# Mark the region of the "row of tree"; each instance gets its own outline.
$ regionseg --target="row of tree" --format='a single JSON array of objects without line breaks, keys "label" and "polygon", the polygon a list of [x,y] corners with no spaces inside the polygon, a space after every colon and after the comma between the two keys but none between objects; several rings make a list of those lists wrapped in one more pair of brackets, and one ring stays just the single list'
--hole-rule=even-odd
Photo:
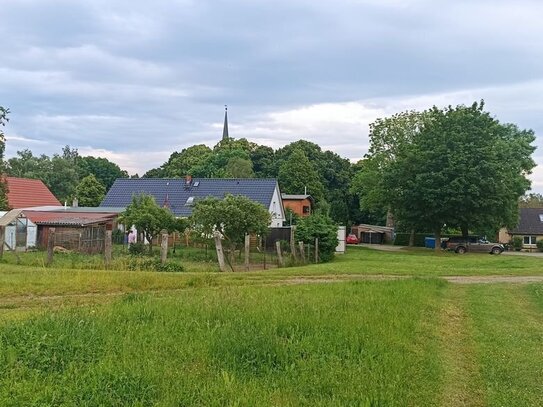
[{"label": "row of tree", "polygon": [[[370,125],[370,147],[367,155],[355,165],[331,151],[323,151],[317,144],[302,140],[291,143],[277,150],[242,139],[225,138],[212,148],[202,145],[195,145],[173,153],[163,165],[145,173],[143,177],[200,177],[277,178],[282,192],[294,194],[308,193],[314,197],[321,212],[329,214],[334,221],[345,224],[362,223],[384,223],[387,213],[395,218],[398,226],[405,231],[414,230],[427,232],[441,230],[444,225],[467,232],[493,232],[497,227],[516,224],[519,204],[526,206],[541,205],[537,195],[523,196],[530,186],[527,176],[535,165],[532,159],[534,135],[531,130],[523,130],[512,124],[503,124],[486,112],[483,102],[441,109],[434,107],[422,112],[410,111],[379,119]],[[82,157],[67,145],[60,154],[35,156],[28,150],[21,151],[4,165],[3,172],[15,176],[41,179],[62,202],[78,196],[82,205],[97,205],[115,179],[129,175],[115,164],[103,158]],[[5,125],[9,111],[2,108],[0,112],[0,124]],[[4,154],[3,136],[1,132],[0,154]]]}]

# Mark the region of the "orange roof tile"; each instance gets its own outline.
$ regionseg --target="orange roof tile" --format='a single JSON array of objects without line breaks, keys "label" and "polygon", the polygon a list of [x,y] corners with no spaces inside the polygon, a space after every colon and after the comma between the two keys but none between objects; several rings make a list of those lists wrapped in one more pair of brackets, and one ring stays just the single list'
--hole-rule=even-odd
[{"label": "orange roof tile", "polygon": [[12,177],[6,177],[8,189],[8,204],[11,209],[39,206],[61,206],[61,204],[55,197],[41,180],[36,179],[32,179]]}]

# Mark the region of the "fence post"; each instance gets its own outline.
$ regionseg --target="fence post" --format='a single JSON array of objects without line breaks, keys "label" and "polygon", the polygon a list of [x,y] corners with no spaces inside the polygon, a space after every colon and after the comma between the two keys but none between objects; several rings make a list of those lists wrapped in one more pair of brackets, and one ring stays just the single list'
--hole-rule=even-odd
[{"label": "fence post", "polygon": [[301,258],[304,263],[305,263],[306,257],[305,259],[305,254],[304,245],[303,241],[299,241],[298,244]]},{"label": "fence post", "polygon": [[105,264],[107,268],[110,265],[112,257],[112,230],[106,230],[105,233],[104,252]]},{"label": "fence post", "polygon": [[168,238],[169,236],[167,231],[162,229],[161,234],[161,264],[165,264],[167,258],[168,248]]},{"label": "fence post", "polygon": [[47,245],[47,259],[46,264],[49,265],[53,262],[54,245],[55,241],[55,228],[49,228],[48,238]]},{"label": "fence post", "polygon": [[250,252],[250,236],[251,235],[247,234],[245,236],[245,248],[244,246],[245,252],[245,267],[246,271],[249,271],[250,265],[250,256],[249,258]]},{"label": "fence post", "polygon": [[215,232],[214,235],[215,244],[217,256],[219,264],[219,268],[221,272],[225,272],[225,266],[224,253],[223,251],[221,237],[219,232]]},{"label": "fence post", "polygon": [[4,250],[5,231],[5,227],[4,226],[0,226],[0,258],[2,258]]},{"label": "fence post", "polygon": [[295,261],[297,258],[295,241],[295,234],[296,226],[294,225],[291,226],[290,239],[290,246],[292,255]]},{"label": "fence post", "polygon": [[283,267],[284,265],[284,263],[281,250],[281,243],[280,241],[276,241],[276,247],[278,258],[278,260],[279,266]]},{"label": "fence post", "polygon": [[317,238],[315,238],[315,263],[318,263],[319,257],[319,239]]}]

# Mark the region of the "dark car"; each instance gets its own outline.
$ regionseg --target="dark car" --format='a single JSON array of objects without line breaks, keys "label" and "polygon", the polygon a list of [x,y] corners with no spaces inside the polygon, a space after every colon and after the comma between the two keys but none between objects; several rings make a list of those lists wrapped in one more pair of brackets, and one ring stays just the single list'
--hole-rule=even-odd
[{"label": "dark car", "polygon": [[483,238],[478,238],[474,236],[470,236],[466,238],[462,237],[450,237],[446,243],[446,248],[461,254],[468,252],[478,252],[494,254],[500,254],[504,251],[504,247],[502,244],[490,242]]}]

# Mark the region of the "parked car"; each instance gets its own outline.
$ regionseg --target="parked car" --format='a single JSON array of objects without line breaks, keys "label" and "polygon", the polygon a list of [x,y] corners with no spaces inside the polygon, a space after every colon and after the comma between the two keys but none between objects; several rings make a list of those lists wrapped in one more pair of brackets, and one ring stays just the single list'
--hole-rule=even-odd
[{"label": "parked car", "polygon": [[447,249],[454,251],[461,254],[468,252],[478,252],[494,254],[501,254],[505,249],[503,245],[498,243],[494,243],[490,242],[485,239],[472,236],[466,238],[460,237],[450,237],[446,244]]},{"label": "parked car", "polygon": [[346,241],[347,244],[358,244],[359,242],[359,240],[356,235],[351,233],[347,236]]}]

